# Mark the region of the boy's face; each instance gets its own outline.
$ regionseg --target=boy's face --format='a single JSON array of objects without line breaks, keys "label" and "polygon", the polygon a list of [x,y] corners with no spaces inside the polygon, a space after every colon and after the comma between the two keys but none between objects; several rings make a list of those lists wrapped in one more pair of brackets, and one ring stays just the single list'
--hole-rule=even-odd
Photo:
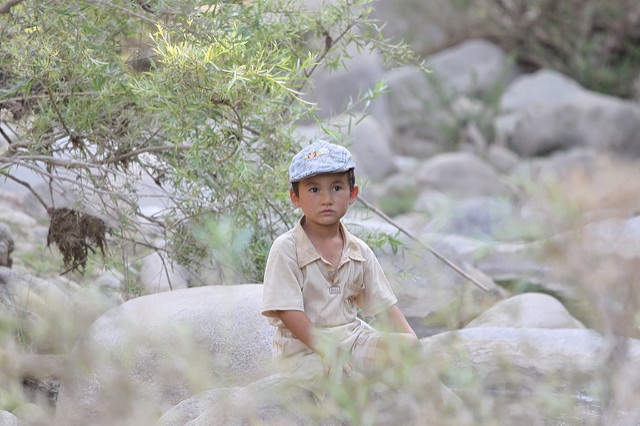
[{"label": "boy's face", "polygon": [[308,222],[319,225],[335,225],[346,213],[349,206],[355,202],[358,192],[358,188],[356,185],[350,192],[349,181],[349,172],[342,173],[321,174],[310,177],[299,182],[298,187],[298,195],[291,189],[290,196],[291,200],[296,207],[301,208]]}]

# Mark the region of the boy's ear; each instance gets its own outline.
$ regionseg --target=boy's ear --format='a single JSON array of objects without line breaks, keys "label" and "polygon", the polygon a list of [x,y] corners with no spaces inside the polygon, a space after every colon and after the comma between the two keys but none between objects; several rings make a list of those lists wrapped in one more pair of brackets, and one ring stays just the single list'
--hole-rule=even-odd
[{"label": "boy's ear", "polygon": [[293,189],[290,189],[290,198],[295,207],[300,207],[299,204],[299,198],[295,193]]},{"label": "boy's ear", "polygon": [[357,196],[359,193],[359,187],[356,185],[354,185],[353,189],[351,192],[350,197],[349,204],[353,204],[356,200]]}]

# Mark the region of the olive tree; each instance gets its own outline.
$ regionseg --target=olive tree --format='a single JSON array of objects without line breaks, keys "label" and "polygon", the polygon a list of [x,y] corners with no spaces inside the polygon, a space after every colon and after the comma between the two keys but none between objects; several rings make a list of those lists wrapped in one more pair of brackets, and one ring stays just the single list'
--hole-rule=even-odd
[{"label": "olive tree", "polygon": [[[204,1],[185,0],[165,1],[117,0],[11,1],[0,4],[0,141],[6,147],[0,151],[0,181],[12,180],[29,188],[44,207],[50,220],[48,242],[61,250],[67,270],[82,269],[94,251],[127,253],[142,246],[191,265],[212,260],[242,272],[247,279],[260,279],[267,248],[274,236],[294,223],[287,197],[286,167],[291,156],[305,141],[294,135],[296,122],[313,119],[333,137],[338,137],[318,117],[315,106],[304,99],[315,71],[324,67],[340,68],[350,48],[379,50],[388,64],[413,60],[409,51],[382,38],[377,21],[369,18],[372,0],[336,0],[314,10],[305,7],[303,2],[286,0]],[[16,170],[27,170],[41,178],[37,185],[20,178]],[[382,90],[381,85],[353,103],[368,101]]]}]

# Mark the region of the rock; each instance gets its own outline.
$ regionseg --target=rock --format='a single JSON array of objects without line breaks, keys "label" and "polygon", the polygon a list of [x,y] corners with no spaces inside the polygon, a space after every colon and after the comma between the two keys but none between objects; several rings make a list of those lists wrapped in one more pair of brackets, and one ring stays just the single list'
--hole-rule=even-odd
[{"label": "rock", "polygon": [[534,73],[522,75],[517,78],[510,84],[506,88],[500,99],[499,107],[501,112],[508,113],[521,112],[532,109],[538,109],[561,104],[577,95],[585,92],[586,90],[572,79],[562,74],[552,70],[543,69]]},{"label": "rock", "polygon": [[370,116],[364,117],[351,128],[351,133],[346,136],[347,141],[347,145],[353,155],[354,161],[357,167],[356,171],[359,182],[363,182],[367,178],[374,180],[380,180],[394,173],[397,169],[394,159],[394,155],[389,138],[380,124],[374,117]]},{"label": "rock", "polygon": [[498,301],[505,297],[506,292],[492,282],[490,278],[466,262],[452,247],[440,242],[435,243],[425,239],[425,242],[464,271],[480,281],[490,291],[484,291],[472,283],[420,245],[413,243],[408,244],[406,248],[395,255],[388,253],[378,257],[394,289],[400,307],[419,337],[429,336],[444,329],[454,329],[469,322]]},{"label": "rock", "polygon": [[71,350],[78,336],[83,333],[95,318],[120,302],[100,293],[97,289],[83,288],[76,283],[62,278],[43,279],[20,271],[0,267],[0,283],[5,283],[0,290],[0,303],[4,304],[5,310],[13,314],[14,326],[18,328],[22,337],[33,352],[44,354],[63,354]]},{"label": "rock", "polygon": [[492,144],[489,147],[486,153],[486,159],[499,173],[508,174],[518,165],[520,159],[514,152],[503,146]]},{"label": "rock", "polygon": [[401,134],[410,131],[414,134],[426,137],[428,140],[430,136],[438,136],[432,130],[420,128],[416,129],[411,128],[424,120],[425,102],[433,97],[433,89],[426,73],[418,67],[407,65],[393,70],[386,73],[384,78],[389,88],[389,100],[395,132]]},{"label": "rock", "polygon": [[[227,389],[226,394],[216,393],[217,398],[192,421],[185,423],[190,426],[207,426],[237,424],[247,424],[255,422],[261,425],[311,424],[315,423],[310,417],[310,409],[315,406],[312,396],[293,385],[277,375],[273,375],[252,383],[245,387]],[[178,423],[169,424],[161,422],[159,425],[178,426]]]},{"label": "rock", "polygon": [[[335,118],[329,127],[339,135],[345,141],[340,143],[344,145],[351,151],[356,167],[356,181],[360,186],[368,179],[379,181],[396,171],[397,167],[394,160],[394,154],[389,137],[383,130],[379,121],[374,116],[351,116],[343,115]],[[313,124],[297,127],[296,132],[299,140],[306,140],[310,142],[319,139],[331,140],[331,138],[321,129]]]},{"label": "rock", "polygon": [[229,393],[238,388],[217,388],[203,392],[181,402],[166,412],[158,421],[157,426],[183,426],[199,417],[203,412],[207,411],[222,399],[229,398]]},{"label": "rock", "polygon": [[539,284],[549,281],[550,269],[540,261],[543,246],[533,243],[513,242],[511,243],[490,243],[478,244],[467,253],[469,259],[475,267],[482,271],[497,282],[521,282]]},{"label": "rock", "polygon": [[6,411],[0,410],[0,426],[26,426],[23,422],[19,420],[16,416],[11,413]]},{"label": "rock", "polygon": [[540,293],[525,293],[500,301],[465,326],[465,328],[482,327],[529,328],[567,329],[572,328],[585,328],[581,322],[572,317],[565,307],[555,297]]},{"label": "rock", "polygon": [[498,131],[517,154],[524,156],[539,156],[578,146],[591,147],[601,151],[611,151],[635,157],[640,156],[640,106],[633,102],[627,101],[585,90],[576,83],[556,73],[548,71],[540,71],[532,76],[523,77],[515,82],[505,93],[501,101],[501,109],[517,116],[510,121],[511,128],[503,127]]},{"label": "rock", "polygon": [[[637,396],[640,391],[640,373],[637,367],[640,362],[640,341],[630,339],[606,338],[590,329],[562,329],[479,327],[443,333],[421,340],[425,351],[424,357],[439,365],[447,378],[445,383],[471,406],[485,405],[492,407],[487,415],[496,424],[515,424],[512,416],[517,413],[528,417],[536,413],[543,414],[539,424],[560,424],[568,420],[573,424],[588,424],[605,414],[616,421],[609,424],[638,424]],[[607,394],[600,394],[603,388],[609,389]]]},{"label": "rock", "polygon": [[270,368],[273,329],[260,313],[262,298],[262,286],[256,284],[200,287],[154,294],[133,299],[110,311],[94,322],[89,331],[69,355],[69,369],[62,379],[57,408],[57,421],[65,425],[84,425],[88,417],[94,425],[109,425],[136,419],[143,424],[153,423],[167,410],[191,396],[210,389],[232,385],[242,385],[265,376]]},{"label": "rock", "polygon": [[388,102],[386,96],[378,96],[370,102],[349,106],[349,104],[376,87],[383,78],[382,60],[379,54],[365,49],[358,50],[353,46],[349,46],[349,56],[344,58],[344,69],[318,69],[312,76],[312,87],[309,94],[305,97],[306,101],[316,103],[319,117],[325,119],[338,116],[347,110],[351,114],[368,114],[379,123],[380,130],[386,138],[390,138],[392,134],[392,127]]},{"label": "rock", "polygon": [[[505,53],[497,46],[485,40],[468,40],[452,48],[436,53],[427,59],[428,66],[432,72],[426,73],[417,67],[409,66],[398,68],[385,74],[385,80],[389,87],[389,100],[396,137],[400,141],[413,140],[436,141],[441,149],[445,148],[452,149],[455,142],[450,132],[458,126],[458,118],[448,108],[457,98],[481,94],[499,84],[504,75],[511,75],[506,70],[508,66]],[[406,153],[410,152],[401,141],[403,146],[398,152]]]},{"label": "rock", "polygon": [[141,289],[142,293],[149,294],[161,292],[188,288],[188,271],[183,267],[168,260],[169,264],[165,263],[158,253],[152,253],[143,259],[141,268],[137,278],[137,282]]},{"label": "rock", "polygon": [[419,184],[428,189],[440,191],[455,198],[462,198],[481,195],[501,197],[510,195],[510,191],[497,172],[473,154],[462,152],[439,154],[423,163],[420,167],[416,176]]},{"label": "rock", "polygon": [[430,232],[451,235],[467,236],[484,240],[503,241],[513,240],[520,237],[519,228],[525,226],[514,206],[507,200],[500,198],[485,196],[477,196],[455,202],[447,209],[435,215],[425,229]]},{"label": "rock", "polygon": [[508,67],[507,55],[500,46],[483,39],[472,39],[462,42],[456,46],[431,55],[428,59],[429,68],[433,71],[433,78],[449,96],[456,95],[475,95],[485,93],[499,84],[505,85],[506,81],[501,81],[504,75],[511,77],[510,73],[505,71]]},{"label": "rock", "polygon": [[640,215],[624,220],[613,218],[591,224],[587,228],[589,239],[593,243],[592,250],[597,253],[605,255],[613,255],[618,256],[623,259],[634,260],[640,258]]}]

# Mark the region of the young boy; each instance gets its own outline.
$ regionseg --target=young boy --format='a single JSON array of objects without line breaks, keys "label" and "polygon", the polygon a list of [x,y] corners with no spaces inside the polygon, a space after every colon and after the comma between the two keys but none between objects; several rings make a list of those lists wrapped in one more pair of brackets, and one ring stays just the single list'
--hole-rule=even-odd
[{"label": "young boy", "polygon": [[[354,172],[355,165],[348,150],[343,147],[320,140],[304,148],[293,158],[289,170],[291,202],[303,211],[303,215],[295,227],[275,240],[270,251],[264,276],[263,315],[267,316],[271,325],[277,327],[273,343],[273,355],[279,359],[285,376],[296,379],[319,399],[323,399],[322,378],[331,375],[351,374],[351,368],[365,372],[375,367],[376,361],[386,348],[399,344],[418,345],[418,339],[400,309],[396,305],[397,301],[381,267],[371,249],[347,230],[340,221],[358,195]],[[391,332],[382,333],[363,323],[357,317],[359,307],[366,317],[376,316],[379,323],[387,326]]]}]

